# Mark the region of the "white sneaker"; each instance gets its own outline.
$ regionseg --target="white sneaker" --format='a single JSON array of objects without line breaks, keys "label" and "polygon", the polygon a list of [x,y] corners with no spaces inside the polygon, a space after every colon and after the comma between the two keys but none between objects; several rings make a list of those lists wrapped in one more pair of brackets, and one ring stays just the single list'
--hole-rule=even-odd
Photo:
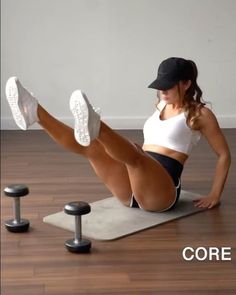
[{"label": "white sneaker", "polygon": [[38,103],[35,97],[27,90],[22,86],[18,78],[16,77],[13,77],[9,78],[6,84],[6,96],[12,112],[14,120],[19,127],[24,130],[27,130],[29,126],[38,121],[39,121],[38,117],[37,112]]},{"label": "white sneaker", "polygon": [[73,115],[75,119],[74,134],[76,141],[80,144],[84,146],[88,146],[92,140],[98,137],[101,123],[100,118],[100,114],[93,108],[88,99],[86,95],[81,90],[77,90],[72,93],[70,100],[70,108]]}]

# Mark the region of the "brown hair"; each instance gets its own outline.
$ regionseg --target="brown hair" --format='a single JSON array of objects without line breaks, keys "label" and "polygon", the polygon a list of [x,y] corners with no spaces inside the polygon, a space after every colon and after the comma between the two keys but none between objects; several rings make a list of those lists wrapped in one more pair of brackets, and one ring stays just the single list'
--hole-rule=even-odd
[{"label": "brown hair", "polygon": [[[183,98],[182,105],[183,103],[183,108],[186,115],[186,119],[188,126],[192,129],[199,129],[198,124],[198,118],[200,115],[200,111],[201,109],[205,104],[202,99],[202,91],[198,85],[197,82],[198,72],[197,67],[194,61],[190,60],[187,61],[191,64],[192,70],[189,79],[190,81],[191,79],[191,84],[189,88],[187,90]],[[180,94],[180,90],[179,88],[179,92]]]}]

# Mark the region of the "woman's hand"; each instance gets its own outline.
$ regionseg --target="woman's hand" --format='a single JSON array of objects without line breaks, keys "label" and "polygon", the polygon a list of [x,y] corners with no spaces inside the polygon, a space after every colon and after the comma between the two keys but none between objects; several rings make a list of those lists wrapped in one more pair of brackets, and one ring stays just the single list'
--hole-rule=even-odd
[{"label": "woman's hand", "polygon": [[198,199],[193,200],[194,204],[195,202],[194,206],[200,208],[206,208],[210,209],[220,204],[220,200],[214,197],[210,196],[206,196]]}]

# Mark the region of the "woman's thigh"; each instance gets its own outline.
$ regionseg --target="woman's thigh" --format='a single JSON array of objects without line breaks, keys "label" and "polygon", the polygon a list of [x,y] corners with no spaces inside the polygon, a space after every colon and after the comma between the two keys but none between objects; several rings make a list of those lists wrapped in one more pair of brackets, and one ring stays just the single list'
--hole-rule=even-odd
[{"label": "woman's thigh", "polygon": [[95,172],[104,183],[114,196],[115,196],[125,205],[129,205],[132,198],[132,194],[134,194],[135,198],[142,208],[151,211],[157,211],[165,209],[172,204],[175,199],[176,193],[175,187],[172,179],[167,171],[159,162],[143,151],[141,147],[137,145],[138,159],[134,165],[128,165],[120,162],[114,159],[108,154],[106,152],[103,146],[99,142],[94,141],[85,156],[88,158]]},{"label": "woman's thigh", "polygon": [[164,209],[170,206],[174,201],[176,197],[176,191],[174,183],[171,177],[165,168],[161,164],[139,148],[140,156],[140,160],[136,166],[132,166],[126,165],[128,172],[131,185],[134,196],[137,201],[142,208],[149,211],[159,211]]},{"label": "woman's thigh", "polygon": [[114,196],[115,196],[125,205],[129,205],[131,198],[132,194],[132,190],[130,182],[129,176],[126,165],[114,159],[108,154],[104,148],[99,142],[95,140],[91,144],[84,155],[89,161],[94,170],[97,175],[102,181]]}]

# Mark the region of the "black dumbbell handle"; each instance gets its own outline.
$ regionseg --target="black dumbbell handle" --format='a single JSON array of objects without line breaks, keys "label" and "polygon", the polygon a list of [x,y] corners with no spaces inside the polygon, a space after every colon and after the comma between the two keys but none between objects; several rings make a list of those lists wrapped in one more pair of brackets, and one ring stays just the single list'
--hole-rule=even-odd
[{"label": "black dumbbell handle", "polygon": [[82,233],[81,235],[82,229],[81,220],[81,216],[75,216],[75,236],[74,234],[75,243],[81,241],[82,237]]},{"label": "black dumbbell handle", "polygon": [[14,203],[13,208],[14,206],[13,210],[14,208],[14,215],[16,223],[20,223],[21,218],[20,209],[20,197],[14,197]]}]

